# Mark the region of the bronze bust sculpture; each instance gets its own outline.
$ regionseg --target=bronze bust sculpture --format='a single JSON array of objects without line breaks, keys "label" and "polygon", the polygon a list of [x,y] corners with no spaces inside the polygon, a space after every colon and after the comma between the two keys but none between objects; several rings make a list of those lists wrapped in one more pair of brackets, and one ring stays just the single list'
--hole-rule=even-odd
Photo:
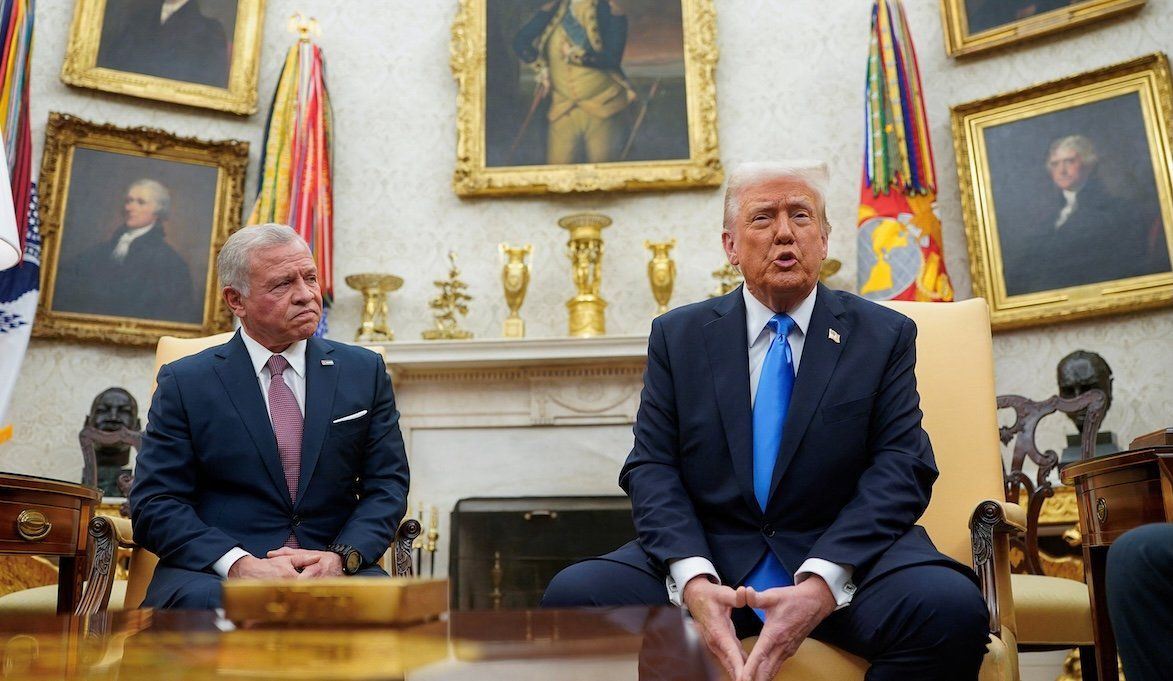
[{"label": "bronze bust sculpture", "polygon": [[[114,495],[118,489],[117,481],[121,472],[129,463],[130,450],[141,430],[137,401],[127,390],[117,387],[111,387],[98,394],[93,401],[79,437],[82,441],[83,454],[88,443],[93,450],[96,467],[96,485],[108,495]],[[137,436],[133,437],[102,437],[118,433]],[[83,480],[91,484],[94,480]],[[87,472],[86,477],[94,477]]]},{"label": "bronze bust sculpture", "polygon": [[[1076,350],[1061,359],[1057,366],[1057,378],[1060,397],[1073,398],[1092,389],[1099,389],[1104,392],[1106,399],[1105,414],[1111,405],[1113,377],[1111,369],[1105,360],[1099,354],[1083,350]],[[1096,437],[1095,455],[1099,456],[1120,451],[1113,434],[1109,431],[1100,431]],[[1060,460],[1061,464],[1080,460],[1080,434],[1068,435],[1067,447],[1063,451]],[[1085,411],[1080,411],[1068,415],[1081,434],[1085,425]]]}]

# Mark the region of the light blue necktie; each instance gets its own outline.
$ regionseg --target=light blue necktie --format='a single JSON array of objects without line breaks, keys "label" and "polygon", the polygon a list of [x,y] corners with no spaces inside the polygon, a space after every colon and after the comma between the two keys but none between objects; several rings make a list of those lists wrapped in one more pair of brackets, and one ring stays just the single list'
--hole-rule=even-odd
[{"label": "light blue necktie", "polygon": [[[762,510],[766,508],[774,469],[782,439],[783,427],[789,405],[795,377],[793,357],[787,337],[796,323],[786,314],[777,314],[766,323],[776,334],[763,360],[753,407],[753,483],[755,496]],[[745,584],[760,592],[773,587],[792,585],[793,579],[770,549],[746,577]],[[760,619],[765,620],[764,610],[753,609]]]}]

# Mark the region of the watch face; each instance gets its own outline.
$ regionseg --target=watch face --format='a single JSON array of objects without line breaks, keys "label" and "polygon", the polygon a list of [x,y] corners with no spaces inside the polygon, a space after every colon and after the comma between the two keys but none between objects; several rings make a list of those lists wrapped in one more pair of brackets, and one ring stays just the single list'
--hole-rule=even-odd
[{"label": "watch face", "polygon": [[353,574],[357,572],[361,566],[362,557],[357,550],[352,550],[345,556],[345,571],[350,574]]}]

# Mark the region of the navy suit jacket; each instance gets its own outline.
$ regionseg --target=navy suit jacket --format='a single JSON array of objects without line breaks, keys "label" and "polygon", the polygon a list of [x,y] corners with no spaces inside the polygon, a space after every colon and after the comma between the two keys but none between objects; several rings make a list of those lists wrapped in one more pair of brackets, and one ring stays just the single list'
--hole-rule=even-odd
[{"label": "navy suit jacket", "polygon": [[[305,415],[299,485],[295,503],[290,499],[269,416],[248,352],[238,332],[228,343],[162,366],[136,466],[131,502],[135,540],[161,558],[148,593],[151,602],[162,602],[196,571],[212,573],[211,566],[233,547],[242,547],[257,558],[280,546],[293,531],[303,549],[324,550],[330,543],[351,544],[370,564],[385,552],[406,509],[408,466],[389,377],[380,356],[366,349],[316,338],[307,341]],[[332,423],[338,419],[364,410],[363,417]]]},{"label": "navy suit jacket", "polygon": [[937,472],[928,436],[923,429],[915,378],[915,324],[907,317],[846,292],[834,291],[819,285],[764,513],[756,502],[752,481],[752,422],[745,306],[740,288],[723,297],[677,308],[652,322],[643,392],[634,430],[635,444],[622,470],[619,483],[631,498],[638,541],[620,551],[620,559],[664,575],[669,560],[695,556],[711,559],[725,584],[738,585],[769,549],[793,575],[807,557],[854,566],[853,581],[858,587],[893,569],[914,564],[943,563],[973,573],[936,551],[924,530],[915,524],[927,505]]}]

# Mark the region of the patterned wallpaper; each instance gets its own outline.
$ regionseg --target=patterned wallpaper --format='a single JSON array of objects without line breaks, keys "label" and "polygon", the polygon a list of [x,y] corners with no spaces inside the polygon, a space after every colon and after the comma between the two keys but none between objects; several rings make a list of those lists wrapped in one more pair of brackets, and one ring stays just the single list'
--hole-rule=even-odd
[{"label": "patterned wallpaper", "polygon": [[[709,273],[724,261],[719,241],[721,202],[720,190],[566,197],[460,200],[449,188],[455,152],[455,85],[448,68],[448,31],[456,10],[456,1],[412,2],[405,0],[268,0],[259,100],[268,103],[291,36],[285,28],[287,16],[298,10],[319,18],[337,127],[336,262],[339,286],[331,319],[334,338],[349,339],[358,321],[362,301],[340,281],[349,272],[384,271],[404,276],[406,285],[390,297],[392,324],[399,339],[416,338],[427,325],[431,282],[446,274],[445,252],[454,248],[474,299],[466,325],[480,337],[496,337],[507,311],[500,288],[497,242],[533,242],[536,251],[529,295],[522,311],[531,336],[565,335],[565,300],[573,294],[559,216],[581,210],[602,211],[616,221],[607,231],[602,292],[608,301],[608,331],[615,334],[644,334],[655,307],[645,277],[644,239],[677,238],[678,280],[673,305],[702,298],[714,285]],[[829,213],[834,226],[830,253],[845,264],[831,284],[854,289],[855,265],[854,219],[858,197],[862,96],[870,2],[866,0],[716,0],[721,58],[717,70],[722,160],[728,167],[746,159],[823,158],[831,165]],[[971,292],[948,114],[948,106],[1157,51],[1173,52],[1173,0],[1151,0],[1141,13],[961,62],[945,58],[936,0],[905,0],[921,65],[941,187],[939,195],[947,264],[960,298]],[[1101,352],[1115,370],[1117,394],[1106,424],[1122,442],[1173,420],[1173,309],[1000,333],[995,338],[998,392],[1043,397],[1055,392],[1054,367],[1059,358],[1077,347]],[[0,469],[74,479],[81,472],[76,435],[95,393],[118,384],[144,400],[151,385],[152,352],[139,349],[34,339],[13,401],[14,440],[0,448]],[[246,118],[69,88],[58,80],[73,3],[68,0],[41,0],[38,4],[32,99],[36,163],[49,110],[122,125],[151,125],[186,135],[247,140],[254,145],[247,186],[254,187],[265,112]]]}]

